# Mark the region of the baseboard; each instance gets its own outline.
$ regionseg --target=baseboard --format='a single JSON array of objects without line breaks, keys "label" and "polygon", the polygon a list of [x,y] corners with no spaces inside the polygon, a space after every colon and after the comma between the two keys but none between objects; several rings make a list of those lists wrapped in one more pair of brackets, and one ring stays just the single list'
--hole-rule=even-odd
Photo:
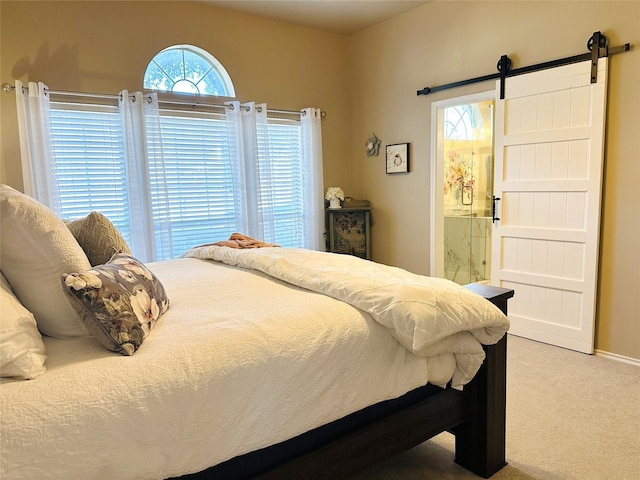
[{"label": "baseboard", "polygon": [[595,350],[595,355],[600,356],[625,363],[626,363],[640,367],[640,359],[632,358],[633,357],[628,357],[613,353],[600,350]]}]

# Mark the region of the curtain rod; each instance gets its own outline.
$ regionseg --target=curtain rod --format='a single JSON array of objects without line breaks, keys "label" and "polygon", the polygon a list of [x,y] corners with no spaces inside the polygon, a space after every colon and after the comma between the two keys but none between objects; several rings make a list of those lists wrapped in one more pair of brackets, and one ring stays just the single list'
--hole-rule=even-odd
[{"label": "curtain rod", "polygon": [[[87,98],[107,99],[118,100],[121,94],[88,93],[84,92],[60,91],[54,91],[45,86],[45,93],[52,95],[58,95],[82,97]],[[206,107],[216,107],[223,108],[227,106],[227,105],[220,103],[212,103],[196,101],[188,101],[166,100],[159,98],[158,101],[160,103],[178,105],[190,105],[193,107],[201,106]],[[298,115],[305,115],[304,111],[273,109],[267,108],[268,113]],[[15,90],[15,86],[8,83],[4,83],[2,89],[5,93],[9,93]],[[327,113],[321,110],[321,118],[325,118]],[[23,91],[27,91],[27,87],[23,87]]]}]

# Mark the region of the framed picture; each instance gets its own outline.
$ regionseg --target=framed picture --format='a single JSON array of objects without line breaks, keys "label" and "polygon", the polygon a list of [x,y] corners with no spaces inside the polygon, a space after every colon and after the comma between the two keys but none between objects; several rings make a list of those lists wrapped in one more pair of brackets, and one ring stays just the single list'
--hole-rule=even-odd
[{"label": "framed picture", "polygon": [[405,173],[409,172],[409,143],[399,143],[401,144],[386,145],[386,174],[399,173]]}]

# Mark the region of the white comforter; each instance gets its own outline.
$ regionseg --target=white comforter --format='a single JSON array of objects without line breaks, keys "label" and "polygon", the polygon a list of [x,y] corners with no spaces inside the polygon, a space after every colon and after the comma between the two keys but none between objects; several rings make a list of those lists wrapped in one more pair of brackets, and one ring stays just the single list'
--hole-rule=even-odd
[{"label": "white comforter", "polygon": [[350,304],[368,313],[414,354],[429,357],[454,354],[456,364],[451,385],[459,389],[474,376],[485,357],[480,344],[495,344],[509,328],[508,319],[497,307],[474,293],[448,280],[417,275],[404,270],[350,256],[300,249],[271,248],[239,249],[210,245],[188,250],[183,256],[220,261],[230,265],[257,270],[294,285],[327,295]]},{"label": "white comforter", "polygon": [[[228,459],[279,442],[374,403],[399,396],[427,382],[444,385],[458,368],[460,353],[445,352],[445,346],[460,352],[470,346],[454,346],[446,337],[428,347],[435,356],[417,356],[404,347],[367,312],[336,299],[274,279],[264,273],[231,267],[217,262],[187,258],[148,265],[164,284],[172,305],[134,356],[120,356],[107,351],[92,339],[45,339],[48,371],[36,380],[24,381],[2,379],[0,387],[0,476],[1,480],[30,479],[160,479],[199,471]],[[472,356],[481,362],[476,340]],[[438,293],[428,302],[438,304]]]}]

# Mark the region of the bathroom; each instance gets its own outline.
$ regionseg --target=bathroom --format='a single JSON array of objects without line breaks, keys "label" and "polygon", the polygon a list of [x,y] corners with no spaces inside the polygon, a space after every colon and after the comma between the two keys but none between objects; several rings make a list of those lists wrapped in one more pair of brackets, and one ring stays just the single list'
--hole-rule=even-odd
[{"label": "bathroom", "polygon": [[443,109],[443,136],[442,141],[444,164],[444,277],[460,284],[489,281],[491,262],[491,242],[493,191],[493,99],[474,103],[452,106]]}]

